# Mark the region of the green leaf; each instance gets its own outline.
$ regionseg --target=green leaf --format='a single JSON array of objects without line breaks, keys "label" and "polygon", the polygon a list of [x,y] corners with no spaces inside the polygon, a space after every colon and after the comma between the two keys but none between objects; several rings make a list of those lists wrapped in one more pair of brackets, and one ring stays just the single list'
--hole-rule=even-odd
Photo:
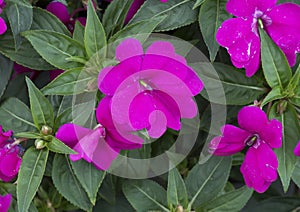
[{"label": "green leaf", "polygon": [[298,210],[300,205],[300,201],[299,197],[275,197],[267,199],[260,201],[257,204],[253,205],[245,210],[242,211],[246,212],[260,211],[265,212],[274,211],[279,212],[296,211]]},{"label": "green leaf", "polygon": [[226,6],[227,0],[206,0],[200,8],[199,19],[198,19],[202,35],[205,42],[208,48],[210,55],[210,61],[214,61],[216,56],[219,49],[219,45],[216,40],[216,34],[218,29],[223,22],[231,17],[231,16],[226,10]]},{"label": "green leaf", "polygon": [[61,74],[52,81],[41,90],[45,95],[70,95],[82,93],[86,91],[90,91],[89,85],[90,85],[96,81],[97,77],[93,74],[87,72],[86,70],[79,69],[77,70],[73,70],[67,71]]},{"label": "green leaf", "polygon": [[299,65],[289,84],[287,87],[288,88],[284,91],[290,99],[291,102],[296,105],[300,107],[300,65]]},{"label": "green leaf", "polygon": [[118,197],[116,203],[112,205],[112,204],[107,203],[105,200],[101,199],[98,200],[94,208],[93,209],[94,212],[100,212],[98,211],[109,212],[130,212],[134,211],[134,210],[125,197],[121,196],[122,197]]},{"label": "green leaf", "polygon": [[84,45],[84,37],[85,27],[77,20],[75,23],[75,25],[73,35],[73,39],[77,41],[83,45]]},{"label": "green leaf", "polygon": [[138,180],[136,181],[129,181],[123,184],[123,191],[126,197],[130,203],[136,211],[143,211],[145,212],[150,210],[152,211],[156,210],[169,212],[167,211],[169,211],[166,206],[167,205],[166,192],[160,185],[153,181],[147,180]]},{"label": "green leaf", "polygon": [[8,4],[7,8],[5,9],[13,34],[15,41],[15,45],[18,50],[20,46],[22,41],[22,38],[20,34],[22,32],[30,29],[32,22],[33,16],[33,12],[32,7],[25,6],[15,3],[10,3],[12,4]]},{"label": "green leaf", "polygon": [[174,0],[163,3],[158,3],[152,0],[153,1],[146,1],[134,16],[129,23],[130,24],[136,23],[143,20],[147,20],[153,18],[164,15],[168,15],[166,19],[156,27],[155,31],[166,31],[175,29],[184,26],[188,25],[196,21],[198,12],[197,10],[192,10],[195,1],[189,0]]},{"label": "green leaf", "polygon": [[91,209],[92,205],[86,193],[77,178],[71,166],[71,162],[68,158],[68,156],[60,154],[56,154],[53,161],[52,176],[53,182],[55,186],[59,192],[61,194],[69,201],[76,206],[86,211],[88,211]]},{"label": "green leaf", "polygon": [[259,27],[259,31],[261,40],[261,56],[263,71],[266,79],[268,83],[271,88],[278,86],[283,90],[288,84],[291,78],[292,78],[292,74],[291,69],[286,58],[284,54],[281,50],[271,39],[266,33],[266,32]]},{"label": "green leaf", "polygon": [[76,154],[76,152],[66,145],[61,141],[57,139],[54,136],[51,141],[47,143],[47,146],[49,150],[56,153],[65,154]]},{"label": "green leaf", "polygon": [[0,100],[5,91],[9,81],[10,80],[13,68],[13,62],[7,58],[0,54],[0,77],[1,75],[0,82]]},{"label": "green leaf", "polygon": [[44,125],[48,125],[49,127],[53,127],[54,125],[54,114],[52,106],[48,100],[41,92],[32,82],[29,78],[26,78],[26,81],[28,89],[29,94],[30,106],[33,119],[34,123],[39,130]]},{"label": "green leaf", "polygon": [[247,186],[244,186],[238,189],[219,196],[213,200],[208,202],[205,206],[201,208],[196,210],[197,211],[208,211],[214,212],[235,211],[239,211],[246,205],[247,201],[251,198],[253,191],[253,190],[248,188]]},{"label": "green leaf", "polygon": [[120,30],[121,30],[122,27],[125,21],[129,9],[133,2],[133,0],[124,0],[122,1],[112,1],[107,8],[103,16],[103,26],[106,32],[108,38],[114,34]]},{"label": "green leaf", "polygon": [[64,34],[70,36],[71,34],[70,32],[62,22],[54,15],[46,10],[36,7],[34,7],[33,10],[33,21],[31,26],[31,30],[42,30],[40,29],[52,31]]},{"label": "green leaf", "polygon": [[6,0],[6,3],[15,3],[21,6],[22,6],[26,7],[31,8],[32,6],[28,0]]},{"label": "green leaf", "polygon": [[203,4],[206,0],[197,0],[194,5],[193,8],[194,9],[195,9]]},{"label": "green leaf", "polygon": [[23,132],[36,132],[37,130],[33,122],[32,116],[30,111],[28,107],[22,102],[16,98],[10,98],[4,102],[3,103],[0,108],[0,120],[6,120],[0,123],[6,129],[10,129],[14,131],[14,133]]},{"label": "green leaf", "polygon": [[299,158],[296,164],[292,175],[292,179],[294,182],[298,187],[299,189],[300,187],[300,163]]},{"label": "green leaf", "polygon": [[18,212],[27,212],[31,202],[33,199],[42,180],[46,165],[49,152],[47,149],[37,150],[33,147],[32,147],[26,151],[23,157],[18,177],[17,190]]},{"label": "green leaf", "polygon": [[282,92],[281,88],[278,86],[277,86],[273,88],[267,95],[264,99],[262,103],[260,104],[263,106],[270,102],[272,102],[272,101],[284,98],[285,96]]},{"label": "green leaf", "polygon": [[295,92],[295,94],[290,100],[290,102],[299,107],[300,107],[300,87],[298,87]]},{"label": "green leaf", "polygon": [[110,44],[114,42],[115,46],[116,45],[124,39],[129,37],[133,38],[137,38],[141,37],[138,35],[140,34],[144,35],[142,37],[146,36],[143,34],[149,34],[167,17],[165,16],[160,16],[158,17],[153,18],[146,20],[145,20],[129,25],[128,25],[114,35],[109,39],[109,42]]},{"label": "green leaf", "polygon": [[297,143],[300,138],[300,128],[298,120],[297,114],[293,106],[288,103],[285,111],[281,114],[277,113],[277,108],[279,103],[277,103],[272,106],[269,116],[270,120],[271,119],[275,118],[281,122],[283,127],[283,132],[282,147],[275,150],[278,160],[278,172],[285,192],[288,190],[291,176],[295,167],[297,160],[296,156],[292,153]]},{"label": "green leaf", "polygon": [[209,201],[218,195],[218,193],[222,191],[227,181],[231,167],[231,157],[221,157],[213,156],[203,164],[196,164],[190,172],[185,181],[190,200],[188,209],[197,208],[203,204]]},{"label": "green leaf", "polygon": [[22,41],[22,44],[18,50],[15,49],[15,45],[13,36],[11,30],[8,30],[5,34],[1,35],[0,44],[0,52],[13,61],[17,62],[17,63],[26,67],[28,67],[34,70],[50,70],[55,69],[55,68],[43,59],[32,46],[29,41],[25,40]]},{"label": "green leaf", "polygon": [[[231,105],[243,105],[251,103],[255,100],[260,96],[266,92],[266,90],[261,82],[256,77],[248,78],[245,75],[242,71],[231,66],[220,63],[213,63],[213,67],[208,63],[201,64],[192,64],[193,69],[198,71],[200,77],[203,81],[207,90],[213,92],[213,95],[209,95],[203,91],[201,94],[203,97],[215,103],[224,104],[224,93],[226,97],[226,104]],[[225,93],[221,92],[223,88]],[[212,70],[213,68],[216,72],[216,73]]]},{"label": "green leaf", "polygon": [[20,132],[22,133],[18,133],[14,134],[15,137],[24,138],[31,139],[35,139],[40,138],[43,136],[39,133],[31,132]]},{"label": "green leaf", "polygon": [[80,43],[73,39],[63,34],[46,30],[33,30],[31,31],[27,31],[22,33],[30,42],[38,53],[48,62],[54,66],[60,69],[65,70],[73,70],[83,66],[81,63],[70,61],[67,59],[76,56],[85,57],[85,52],[84,48]]},{"label": "green leaf", "polygon": [[[97,58],[101,52],[101,56],[105,56],[107,42],[106,44],[106,35],[103,27],[97,15],[94,7],[91,1],[92,0],[89,0],[88,3],[87,16],[87,20],[85,28],[84,41],[86,51],[89,58],[90,58],[95,54],[97,54]],[[100,57],[99,60],[100,62]]]},{"label": "green leaf", "polygon": [[72,167],[77,178],[87,193],[94,206],[96,202],[97,193],[105,176],[105,172],[97,169],[93,164],[89,163],[84,160],[80,160],[72,163]]},{"label": "green leaf", "polygon": [[180,205],[184,207],[185,208],[187,208],[188,202],[188,197],[186,187],[184,182],[180,174],[177,169],[178,168],[173,168],[173,169],[169,171],[168,179],[168,183],[167,196],[169,206],[171,205],[176,207]]}]

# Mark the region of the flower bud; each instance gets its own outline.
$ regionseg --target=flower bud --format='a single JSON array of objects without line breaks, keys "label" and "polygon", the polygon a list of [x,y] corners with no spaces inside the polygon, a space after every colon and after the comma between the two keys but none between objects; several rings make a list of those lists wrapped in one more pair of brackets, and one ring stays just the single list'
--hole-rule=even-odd
[{"label": "flower bud", "polygon": [[36,149],[42,149],[46,146],[46,142],[45,141],[40,139],[36,139],[35,142]]},{"label": "flower bud", "polygon": [[52,128],[46,125],[43,125],[41,129],[41,133],[44,135],[51,135],[53,131]]}]

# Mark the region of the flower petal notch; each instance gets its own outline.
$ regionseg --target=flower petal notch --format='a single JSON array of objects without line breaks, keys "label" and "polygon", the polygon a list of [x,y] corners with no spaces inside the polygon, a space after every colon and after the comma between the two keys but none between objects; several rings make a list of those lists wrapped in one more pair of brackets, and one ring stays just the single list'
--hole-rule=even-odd
[{"label": "flower petal notch", "polygon": [[239,68],[245,68],[247,77],[253,76],[259,68],[260,64],[260,41],[258,33],[259,21],[261,21],[263,27],[272,39],[282,50],[285,54],[291,67],[296,63],[296,53],[300,53],[300,34],[299,36],[300,25],[298,21],[300,17],[300,6],[292,3],[287,3],[276,5],[277,0],[268,0],[264,1],[258,0],[229,0],[226,5],[227,11],[237,17],[229,19],[222,23],[216,34],[216,39],[219,44],[227,49],[232,61],[233,65]]},{"label": "flower petal notch", "polygon": [[98,86],[101,92],[105,94],[107,98],[111,99],[111,107],[112,117],[115,127],[125,139],[128,134],[123,135],[122,131],[136,131],[147,130],[148,134],[151,138],[157,138],[163,135],[167,128],[177,130],[181,129],[180,118],[192,118],[196,116],[197,112],[197,106],[193,100],[193,96],[198,95],[203,88],[203,83],[193,69],[187,65],[185,58],[177,54],[172,43],[164,41],[156,41],[151,43],[144,53],[143,47],[138,39],[129,38],[122,41],[116,48],[116,59],[120,62],[115,66],[107,67],[101,70],[98,79]]},{"label": "flower petal notch", "polygon": [[246,154],[244,161],[239,169],[243,175],[246,185],[251,188],[260,193],[265,192],[271,184],[273,182],[277,179],[277,175],[278,161],[276,156],[272,149],[273,148],[280,148],[282,144],[282,124],[275,119],[269,120],[264,112],[259,107],[253,106],[248,106],[241,109],[238,114],[238,121],[240,128],[230,125],[226,125],[221,128],[222,135],[214,138],[209,144],[209,149],[212,154],[218,156],[227,156],[239,152],[248,146],[249,148]]}]

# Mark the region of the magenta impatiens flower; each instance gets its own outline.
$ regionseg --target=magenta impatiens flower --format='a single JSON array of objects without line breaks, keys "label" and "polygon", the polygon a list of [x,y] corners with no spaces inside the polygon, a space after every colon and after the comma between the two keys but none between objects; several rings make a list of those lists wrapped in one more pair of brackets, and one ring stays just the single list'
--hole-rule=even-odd
[{"label": "magenta impatiens flower", "polygon": [[300,156],[300,139],[294,150],[294,154],[297,156]]},{"label": "magenta impatiens flower", "polygon": [[237,17],[229,19],[222,23],[216,34],[216,39],[219,44],[227,49],[232,61],[233,65],[239,68],[246,68],[246,76],[250,77],[254,75],[259,68],[260,64],[260,42],[258,30],[258,23],[260,19],[263,24],[263,27],[275,43],[280,47],[287,57],[290,66],[294,65],[296,61],[296,53],[300,52],[300,21],[300,6],[292,3],[287,3],[276,5],[277,0],[229,0],[226,5],[227,11]]},{"label": "magenta impatiens flower", "polygon": [[10,206],[12,198],[12,195],[11,194],[7,194],[3,196],[0,195],[0,211],[3,212],[7,212]]},{"label": "magenta impatiens flower", "polygon": [[177,54],[172,44],[164,41],[157,41],[152,43],[147,49],[145,53],[141,44],[138,40],[130,38],[123,41],[116,49],[116,58],[120,63],[115,66],[109,66],[100,71],[98,82],[100,91],[110,98],[112,102],[111,109],[114,122],[118,130],[122,131],[122,127],[126,126],[135,131],[147,129],[149,137],[158,138],[166,131],[167,127],[176,130],[181,129],[180,118],[192,118],[196,116],[197,112],[197,106],[192,96],[199,94],[204,85],[197,75],[187,64],[185,58]]},{"label": "magenta impatiens flower", "polygon": [[[7,28],[7,26],[3,18],[0,17],[0,35],[4,34],[6,32]],[[6,4],[5,4],[4,0],[0,0],[0,14],[2,13],[3,9],[4,8]]]},{"label": "magenta impatiens flower", "polygon": [[249,148],[246,153],[245,158],[240,170],[243,175],[246,185],[251,188],[260,193],[265,192],[272,182],[274,182],[277,178],[278,159],[272,149],[273,148],[280,148],[282,144],[282,125],[278,120],[274,119],[269,121],[265,113],[259,107],[253,106],[248,106],[241,109],[238,114],[238,123],[241,128],[227,124],[221,128],[222,135],[214,138],[209,145],[209,149],[211,153],[217,156],[227,156],[239,152],[248,146]]},{"label": "magenta impatiens flower", "polygon": [[2,132],[2,127],[0,124],[0,179],[3,181],[8,182],[12,180],[18,173],[22,160],[20,156],[21,150],[19,145],[13,143],[12,139],[11,141],[10,139],[12,135],[12,131]]},{"label": "magenta impatiens flower", "polygon": [[107,170],[110,166],[113,161],[119,154],[120,150],[128,150],[132,149],[141,148],[143,140],[129,132],[127,136],[125,136],[131,140],[124,139],[124,130],[121,136],[116,129],[112,120],[110,108],[110,98],[104,98],[99,104],[96,113],[96,117],[98,121],[99,125],[93,130],[69,123],[61,126],[57,132],[56,137],[62,141],[67,145],[72,148],[78,153],[69,156],[72,161],[76,161],[80,159],[84,159],[88,162],[93,163],[98,169],[103,170]]}]

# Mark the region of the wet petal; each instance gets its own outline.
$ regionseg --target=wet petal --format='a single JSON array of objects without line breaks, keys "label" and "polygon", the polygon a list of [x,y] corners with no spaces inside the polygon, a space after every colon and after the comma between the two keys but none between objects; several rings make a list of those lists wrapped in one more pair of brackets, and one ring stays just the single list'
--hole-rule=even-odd
[{"label": "wet petal", "polygon": [[257,10],[264,12],[276,5],[277,0],[233,0],[229,0],[227,4],[226,5],[226,10],[230,13],[238,17],[246,17],[250,16],[251,17],[255,12]]},{"label": "wet petal", "polygon": [[91,132],[92,130],[73,124],[69,123],[61,126],[58,130],[56,134],[56,138],[57,138],[63,142],[71,148],[72,148],[77,144],[79,140]]},{"label": "wet petal", "polygon": [[7,212],[10,206],[12,198],[12,195],[11,194],[7,194],[3,196],[0,195],[0,211],[3,212]]},{"label": "wet petal", "polygon": [[[2,159],[0,163],[0,169],[2,173],[3,174],[7,176],[7,177],[14,178],[17,174],[19,170],[22,160],[18,155],[18,152],[14,150],[8,150],[5,155]],[[13,152],[10,152],[11,151]]]},{"label": "wet petal", "polygon": [[268,122],[267,116],[266,116],[265,112],[258,107],[254,106],[246,106],[241,109],[238,114],[238,121],[239,125],[241,128],[250,132],[259,134],[266,130],[266,126]]},{"label": "wet petal", "polygon": [[180,55],[176,54],[174,46],[169,42],[159,41],[155,41],[157,42],[153,42],[148,48],[146,52],[146,54],[151,54],[164,56],[169,57],[178,61],[186,65],[187,63],[185,58]]},{"label": "wet petal", "polygon": [[250,133],[235,126],[231,125],[225,125],[221,128],[222,136],[215,137],[209,144],[209,150],[212,154],[220,156],[226,156],[234,154],[241,151],[246,145],[246,143],[247,139],[252,135]]},{"label": "wet petal", "polygon": [[149,116],[150,129],[147,130],[150,137],[153,138],[158,138],[162,136],[165,132],[167,130],[166,125],[167,127],[167,119],[165,115],[162,111],[158,110],[154,110]]},{"label": "wet petal", "polygon": [[7,26],[4,20],[4,18],[3,20],[0,16],[0,35],[4,34],[6,32],[7,28]]},{"label": "wet petal", "polygon": [[297,145],[296,146],[294,150],[294,154],[297,156],[300,156],[300,140],[299,140]]},{"label": "wet petal", "polygon": [[269,146],[263,142],[261,142],[255,147],[250,147],[246,154],[245,159],[240,169],[242,174],[243,174],[246,185],[250,188],[253,188],[256,192],[262,193],[266,191],[272,182],[274,182],[277,178],[277,173],[278,163],[277,158],[275,154]]},{"label": "wet petal", "polygon": [[135,14],[144,2],[146,0],[134,0],[128,12],[125,20],[125,24],[127,24]]},{"label": "wet petal", "polygon": [[8,132],[3,132],[3,129],[1,125],[0,126],[0,147],[3,147],[6,143],[7,140],[11,137],[13,133],[12,130],[6,131]]},{"label": "wet petal", "polygon": [[270,36],[273,40],[283,51],[286,55],[290,65],[291,66],[295,65],[296,59],[296,53],[300,53],[300,24],[298,20],[300,20],[300,6],[292,3],[287,3],[283,4],[280,4],[265,14],[271,18],[271,24],[266,24],[265,28]]},{"label": "wet petal", "polygon": [[130,38],[128,38],[121,42],[120,45],[117,46],[116,51],[116,56],[117,60],[122,61],[130,58],[136,56],[143,55],[144,53],[141,43],[136,39]]},{"label": "wet petal", "polygon": [[58,18],[65,24],[69,21],[70,17],[66,6],[60,2],[53,1],[47,5],[46,10],[50,12],[56,16]]},{"label": "wet petal", "polygon": [[272,148],[280,148],[282,144],[282,124],[278,120],[274,119],[267,124],[264,130],[260,134],[260,138],[264,141]]},{"label": "wet petal", "polygon": [[227,49],[230,56],[233,64],[238,68],[246,68],[246,74],[249,78],[254,75],[258,69],[260,64],[260,41],[258,36],[256,32],[257,28],[252,28],[252,19],[232,18],[234,19],[229,19],[224,22],[218,30],[216,35],[216,39],[219,44]]}]

